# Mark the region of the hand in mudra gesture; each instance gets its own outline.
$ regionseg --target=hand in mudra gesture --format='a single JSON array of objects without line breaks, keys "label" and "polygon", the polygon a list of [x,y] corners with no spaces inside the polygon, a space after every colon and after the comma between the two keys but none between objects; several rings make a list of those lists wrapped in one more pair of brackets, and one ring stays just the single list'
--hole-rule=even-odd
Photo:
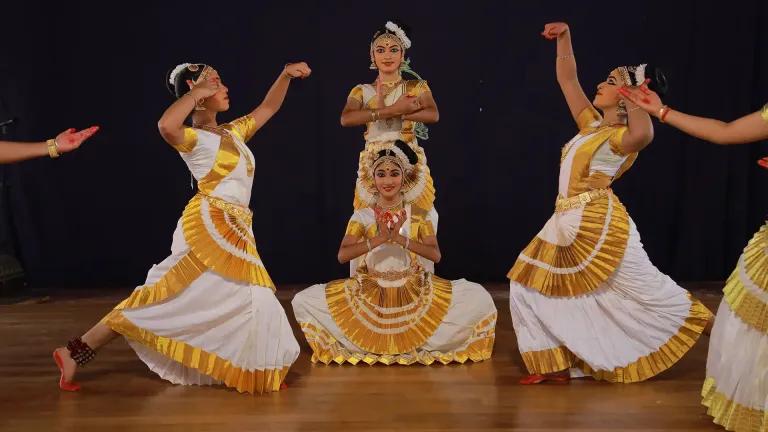
[{"label": "hand in mudra gesture", "polygon": [[388,227],[387,222],[383,219],[377,218],[376,222],[377,226],[377,235],[371,240],[375,240],[377,243],[382,244],[388,242],[390,237],[390,231]]},{"label": "hand in mudra gesture", "polygon": [[649,89],[647,85],[650,80],[646,80],[643,84],[637,87],[629,87],[625,86],[619,89],[619,92],[623,100],[631,102],[650,114],[659,117],[661,109],[664,105],[658,94],[652,90]]},{"label": "hand in mudra gesture", "polygon": [[407,214],[404,208],[395,214],[396,216],[392,223],[391,233],[390,237],[390,241],[395,241],[400,235],[400,231],[402,227],[405,223],[407,218]]},{"label": "hand in mudra gesture", "polygon": [[544,37],[549,40],[553,40],[565,34],[569,31],[569,27],[567,23],[561,22],[546,23],[544,29],[541,34]]},{"label": "hand in mudra gesture", "polygon": [[289,78],[296,78],[305,79],[311,75],[312,71],[308,65],[304,62],[298,62],[296,63],[290,63],[285,66],[284,71]]},{"label": "hand in mudra gesture", "polygon": [[187,83],[190,87],[190,91],[194,91],[200,99],[204,99],[214,95],[219,91],[220,87],[220,80],[216,77],[209,77],[197,83],[187,79]]},{"label": "hand in mudra gesture", "polygon": [[418,97],[404,94],[398,98],[396,102],[392,105],[397,113],[403,115],[411,114],[422,109],[421,104]]},{"label": "hand in mudra gesture", "polygon": [[95,134],[99,130],[99,126],[93,126],[77,132],[74,128],[67,129],[56,136],[55,143],[58,152],[63,153],[67,153],[75,150],[81,146],[83,142]]}]

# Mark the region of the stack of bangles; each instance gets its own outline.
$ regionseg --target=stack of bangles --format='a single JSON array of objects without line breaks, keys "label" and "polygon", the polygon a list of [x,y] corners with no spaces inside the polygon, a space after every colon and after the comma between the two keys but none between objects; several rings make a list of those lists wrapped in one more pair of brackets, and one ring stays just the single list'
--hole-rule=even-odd
[{"label": "stack of bangles", "polygon": [[46,142],[49,156],[54,159],[60,157],[59,149],[57,144],[56,139],[48,139]]},{"label": "stack of bangles", "polygon": [[658,115],[659,120],[663,123],[665,123],[665,119],[671,110],[667,105],[663,105],[659,110]]},{"label": "stack of bangles", "polygon": [[373,121],[378,121],[379,119],[379,114],[378,110],[374,109],[371,109],[370,112],[372,120]]}]

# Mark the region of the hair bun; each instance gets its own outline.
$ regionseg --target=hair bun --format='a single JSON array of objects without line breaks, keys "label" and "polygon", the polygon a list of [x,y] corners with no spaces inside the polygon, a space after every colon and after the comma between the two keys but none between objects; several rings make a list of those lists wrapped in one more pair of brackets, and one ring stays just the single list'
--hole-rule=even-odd
[{"label": "hair bun", "polygon": [[661,96],[665,96],[669,89],[669,85],[666,76],[663,71],[659,68],[653,65],[648,65],[646,68],[646,78],[650,80],[648,84],[648,88],[652,90]]},{"label": "hair bun", "polygon": [[418,161],[418,156],[416,153],[408,144],[401,140],[396,140],[394,144],[405,154],[408,159],[408,161],[411,165],[415,165]]},{"label": "hair bun", "polygon": [[168,71],[166,74],[166,86],[172,95],[178,98],[185,94],[189,89],[187,85],[188,80],[195,82],[199,78],[205,69],[209,67],[208,65],[201,63],[181,63]]},{"label": "hair bun", "polygon": [[173,68],[168,70],[165,76],[165,85],[169,92],[175,97],[177,96],[176,93],[175,85],[171,84],[170,79],[173,72],[175,68]]}]

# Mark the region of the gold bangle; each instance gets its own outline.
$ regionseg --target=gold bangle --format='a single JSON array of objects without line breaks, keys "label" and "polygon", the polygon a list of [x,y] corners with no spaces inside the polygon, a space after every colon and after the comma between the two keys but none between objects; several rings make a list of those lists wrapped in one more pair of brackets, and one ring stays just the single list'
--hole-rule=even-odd
[{"label": "gold bangle", "polygon": [[370,242],[370,239],[367,239],[366,237],[366,245],[369,253],[372,249],[371,244]]},{"label": "gold bangle", "polygon": [[181,97],[189,95],[193,100],[194,102],[194,110],[197,111],[202,111],[206,109],[202,106],[203,101],[204,102],[205,98],[197,99],[192,93],[192,89],[186,93]]},{"label": "gold bangle", "polygon": [[193,100],[195,103],[196,106],[198,102],[194,95],[191,92],[193,91],[191,90],[189,91],[182,96],[190,96]]},{"label": "gold bangle", "polygon": [[60,157],[60,154],[58,150],[58,146],[56,140],[54,139],[48,139],[46,142],[49,156],[53,159]]},{"label": "gold bangle", "polygon": [[660,108],[659,113],[659,119],[661,123],[665,123],[665,118],[671,110],[667,105],[664,105]]},{"label": "gold bangle", "polygon": [[573,53],[569,53],[571,54],[568,54],[556,56],[556,60],[564,60],[575,57],[574,56]]}]

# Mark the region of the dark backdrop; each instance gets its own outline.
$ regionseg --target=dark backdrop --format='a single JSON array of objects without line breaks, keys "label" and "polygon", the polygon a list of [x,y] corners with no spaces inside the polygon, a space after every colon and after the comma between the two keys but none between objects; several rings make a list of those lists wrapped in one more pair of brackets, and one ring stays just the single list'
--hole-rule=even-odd
[{"label": "dark backdrop", "polygon": [[[363,147],[362,129],[341,129],[338,117],[350,87],[375,77],[369,69],[368,44],[373,31],[394,15],[413,26],[412,66],[429,81],[441,111],[441,122],[430,127],[431,139],[423,143],[436,184],[443,260],[437,271],[446,278],[465,277],[480,281],[503,280],[515,257],[550,216],[555,196],[560,147],[576,132],[554,78],[555,44],[538,36],[545,22],[563,19],[571,24],[582,83],[588,94],[617,65],[650,61],[665,67],[673,88],[665,101],[675,108],[728,120],[758,109],[767,100],[768,56],[768,14],[764,1],[536,2],[478,1],[457,3],[422,1],[401,2],[191,1],[143,5],[139,2],[17,2],[3,7],[0,76],[3,110],[19,119],[13,135],[20,139],[45,139],[68,127],[102,126],[102,131],[77,152],[56,160],[31,161],[5,169],[11,187],[14,227],[30,279],[39,286],[140,285],[149,266],[167,256],[175,223],[192,192],[184,163],[158,136],[155,123],[171,100],[163,83],[166,70],[185,60],[215,64],[229,88],[233,106],[225,121],[253,109],[287,61],[307,60],[315,72],[309,81],[293,83],[282,111],[250,142],[258,161],[253,195],[254,227],[260,253],[277,283],[318,282],[345,275],[347,269],[334,260],[351,209],[358,151]],[[768,152],[765,143],[727,148],[704,143],[657,124],[655,141],[643,152],[632,171],[614,186],[637,224],[650,257],[659,268],[679,280],[718,280],[726,278],[744,244],[768,214],[768,176],[754,161]]]}]

